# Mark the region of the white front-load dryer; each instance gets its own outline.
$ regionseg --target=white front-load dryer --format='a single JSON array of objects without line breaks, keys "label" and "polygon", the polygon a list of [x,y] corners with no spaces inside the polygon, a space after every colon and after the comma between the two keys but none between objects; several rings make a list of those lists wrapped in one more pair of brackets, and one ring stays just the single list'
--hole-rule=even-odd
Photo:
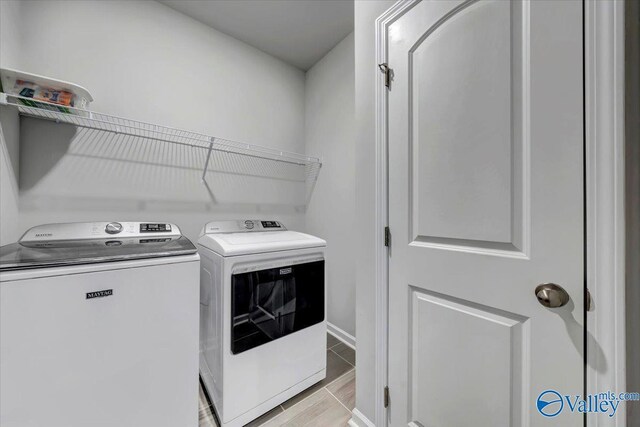
[{"label": "white front-load dryer", "polygon": [[288,230],[279,221],[241,220],[211,222],[206,225],[197,244],[201,258],[200,321],[200,371],[205,387],[218,415],[222,427],[234,427],[244,425],[326,377],[326,329],[324,240],[310,235]]},{"label": "white front-load dryer", "polygon": [[32,228],[17,243],[0,247],[0,426],[5,427],[196,427],[198,423],[198,341],[199,259],[194,246],[174,224],[129,222],[116,223],[95,222],[45,225]]}]

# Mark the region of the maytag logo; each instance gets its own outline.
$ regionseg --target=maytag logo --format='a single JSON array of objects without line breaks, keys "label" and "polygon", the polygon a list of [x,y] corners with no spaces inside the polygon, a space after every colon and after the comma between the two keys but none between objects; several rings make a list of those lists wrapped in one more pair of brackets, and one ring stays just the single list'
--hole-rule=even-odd
[{"label": "maytag logo", "polygon": [[112,296],[113,294],[113,290],[111,289],[106,289],[108,290],[103,290],[91,292],[86,293],[86,299],[90,299],[103,297]]},{"label": "maytag logo", "polygon": [[280,275],[290,274],[292,272],[292,268],[290,267],[288,268],[280,269]]},{"label": "maytag logo", "polygon": [[53,234],[51,233],[36,233],[35,236],[38,237],[52,237]]}]

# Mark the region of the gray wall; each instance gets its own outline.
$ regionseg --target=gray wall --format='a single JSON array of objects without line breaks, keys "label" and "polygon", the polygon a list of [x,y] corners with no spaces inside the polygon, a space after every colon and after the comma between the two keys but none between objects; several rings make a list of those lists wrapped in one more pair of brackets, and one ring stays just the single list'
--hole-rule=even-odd
[{"label": "gray wall", "polygon": [[6,143],[3,129],[0,126],[0,246],[14,242],[20,237],[20,230],[15,226],[18,222],[18,188]]},{"label": "gray wall", "polygon": [[[640,322],[640,135],[640,2],[627,0],[625,11],[626,36],[625,61],[626,65],[625,74],[626,96],[625,101],[626,185],[626,301],[627,343],[627,367],[628,371],[627,390],[632,391],[640,390]],[[628,427],[640,427],[640,402],[630,402],[627,406]]]},{"label": "gray wall", "polygon": [[[17,179],[19,171],[19,143],[18,139],[19,119],[16,111],[0,108],[0,152],[0,246],[13,242],[20,237],[21,233],[17,226],[18,222],[18,184]],[[20,56],[21,47],[20,43],[19,18],[19,9],[17,3],[2,3],[0,5],[0,66],[4,67],[8,64],[17,62]]]},{"label": "gray wall", "polygon": [[355,87],[356,101],[355,105],[356,117],[356,211],[357,219],[356,228],[358,236],[356,253],[357,259],[356,282],[356,302],[357,359],[356,374],[357,378],[356,393],[356,408],[370,420],[374,422],[375,406],[383,403],[374,400],[375,373],[374,354],[376,345],[375,334],[375,299],[374,278],[375,256],[374,235],[381,230],[375,230],[374,222],[375,200],[375,175],[374,170],[375,148],[375,106],[374,102],[375,88],[375,77],[378,70],[375,60],[375,19],[394,4],[394,1],[377,1],[355,0]]},{"label": "gray wall", "polygon": [[306,232],[322,237],[329,242],[326,253],[327,266],[327,316],[329,322],[350,335],[355,336],[355,283],[356,243],[358,239],[355,228],[355,175],[354,58],[354,37],[351,33],[307,72],[305,102],[305,135],[306,153],[313,156],[323,156],[323,167],[308,206],[306,217]]},{"label": "gray wall", "polygon": [[[89,89],[95,100],[92,110],[284,150],[304,152],[304,94],[305,76],[303,72],[256,49],[216,31],[157,2],[141,1],[67,1],[3,2],[1,14],[28,25],[20,27],[19,37],[4,40],[5,29],[3,24],[3,47],[19,48],[20,55],[2,55],[2,65],[77,83]],[[189,238],[195,239],[204,223],[211,220],[244,217],[277,218],[293,229],[304,229],[304,186],[294,182],[298,175],[290,177],[278,165],[225,156],[214,156],[218,172],[210,175],[215,201],[210,197],[199,179],[205,152],[169,144],[134,141],[123,136],[111,137],[32,119],[21,119],[19,222],[11,226],[23,231],[33,225],[49,222],[104,220],[163,220],[178,223]]]}]

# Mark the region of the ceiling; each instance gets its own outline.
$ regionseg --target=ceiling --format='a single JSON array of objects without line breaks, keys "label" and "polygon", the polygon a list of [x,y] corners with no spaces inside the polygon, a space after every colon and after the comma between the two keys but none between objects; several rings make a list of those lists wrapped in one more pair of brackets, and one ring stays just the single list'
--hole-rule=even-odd
[{"label": "ceiling", "polygon": [[177,0],[159,0],[164,4],[215,29],[255,47],[304,71],[309,69],[341,40],[353,31],[354,14],[353,7],[353,0]]}]

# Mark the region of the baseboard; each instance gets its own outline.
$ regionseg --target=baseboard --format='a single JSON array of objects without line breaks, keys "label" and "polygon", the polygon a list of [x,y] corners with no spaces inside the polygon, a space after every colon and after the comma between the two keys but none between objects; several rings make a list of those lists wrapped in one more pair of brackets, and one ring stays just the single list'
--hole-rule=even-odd
[{"label": "baseboard", "polygon": [[348,422],[348,427],[375,427],[375,424],[372,422],[365,416],[356,408],[352,412],[352,418]]},{"label": "baseboard", "polygon": [[348,333],[329,322],[327,322],[327,332],[342,342],[346,345],[355,350],[356,348],[356,338]]}]

